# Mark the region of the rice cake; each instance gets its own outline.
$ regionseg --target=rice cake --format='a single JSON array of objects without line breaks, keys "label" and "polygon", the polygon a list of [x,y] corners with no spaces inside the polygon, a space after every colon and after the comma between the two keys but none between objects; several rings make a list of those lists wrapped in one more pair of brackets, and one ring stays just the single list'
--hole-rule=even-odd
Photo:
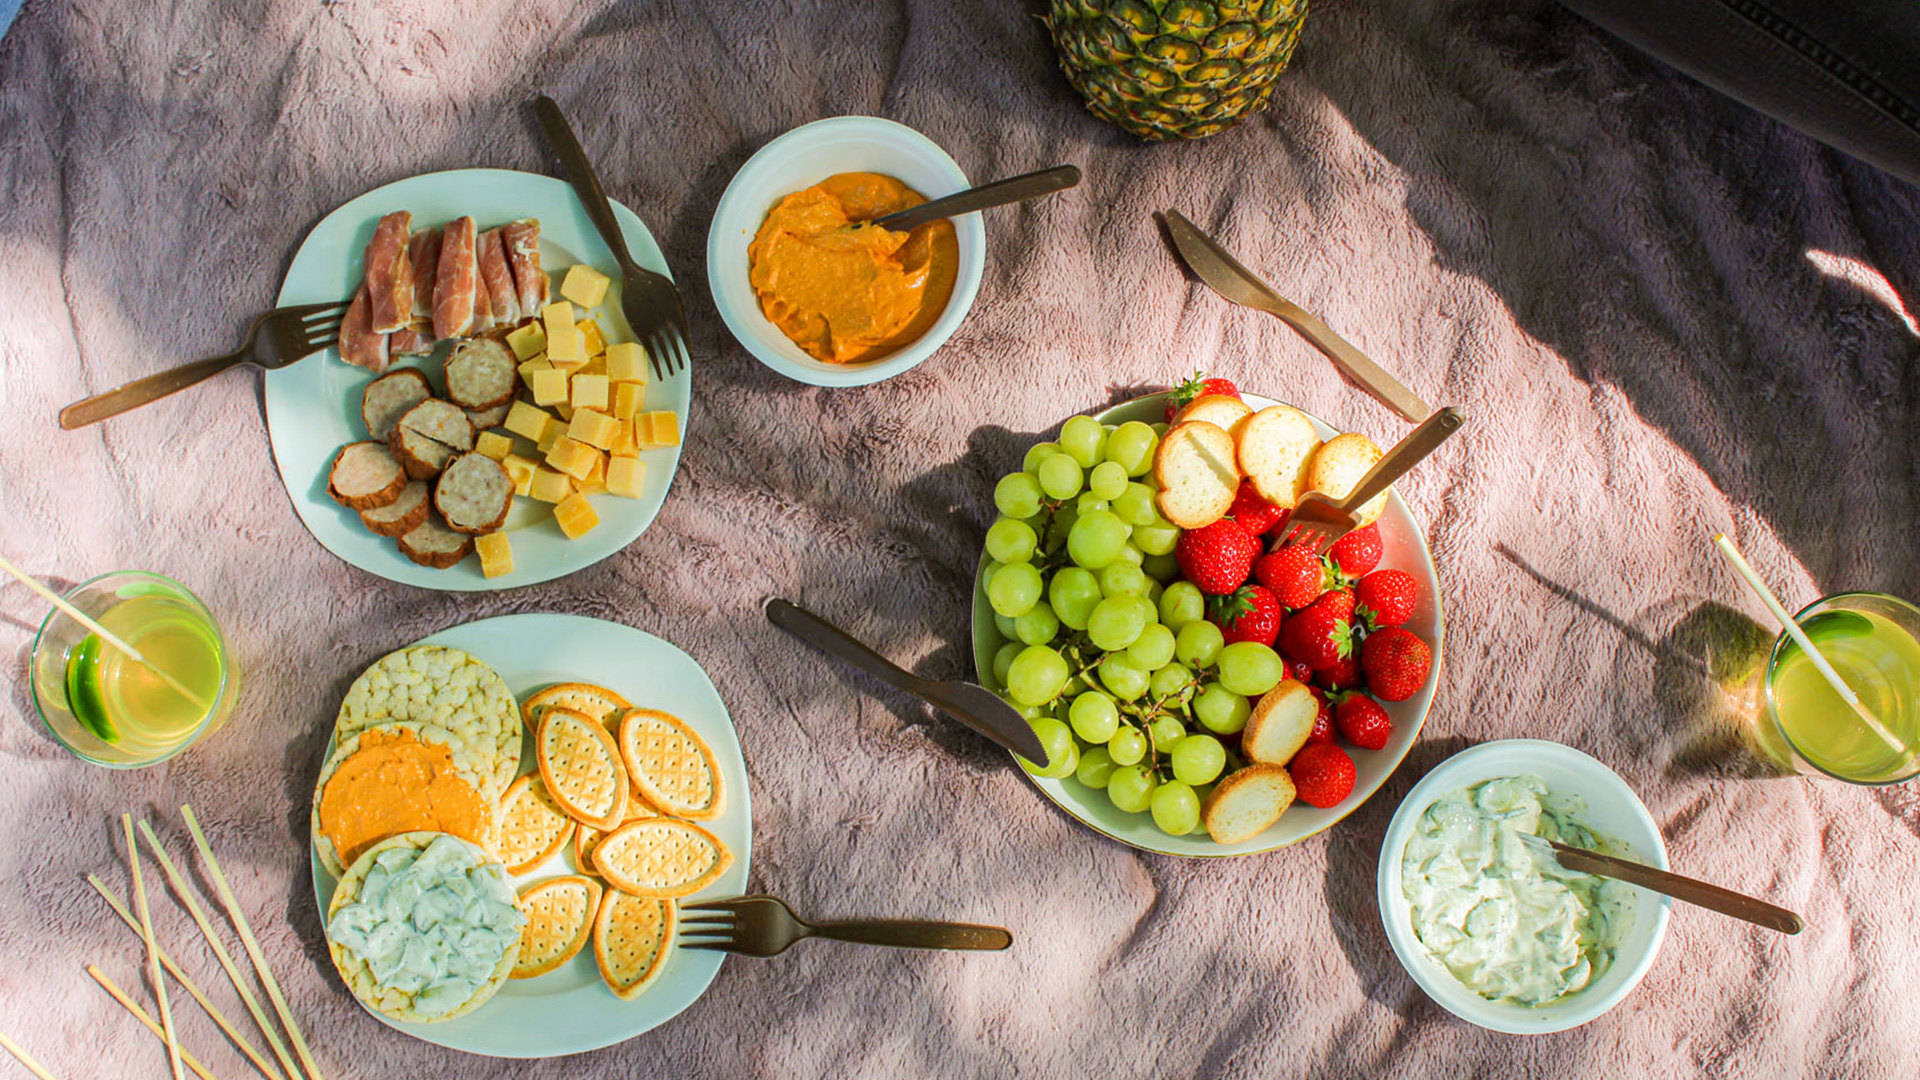
[{"label": "rice cake", "polygon": [[[464,743],[451,739],[445,729],[416,723],[381,724],[358,733],[332,751],[319,774],[313,794],[310,819],[311,841],[324,866],[334,877],[341,877],[361,851],[339,851],[328,827],[341,822],[322,822],[323,795],[342,766],[365,748],[371,749],[374,743],[409,742],[448,753],[451,777],[421,777],[409,774],[405,785],[396,785],[394,804],[383,808],[385,821],[394,826],[387,835],[418,831],[445,831],[482,846],[488,845],[498,814],[498,805],[483,794],[491,774],[475,764]],[[464,829],[453,830],[450,814],[458,815],[460,799],[478,799],[479,818]],[[402,779],[393,775],[391,762],[382,767],[376,778],[382,781]],[[443,781],[453,778],[471,792],[470,797],[456,787],[450,791]],[[386,838],[374,835],[364,847]]]},{"label": "rice cake", "polygon": [[519,772],[524,730],[517,705],[505,682],[492,668],[464,651],[426,644],[396,651],[375,662],[355,680],[341,703],[333,743],[338,748],[364,729],[381,724],[410,722],[440,728],[471,750],[475,766],[492,780],[482,794],[498,801]]}]

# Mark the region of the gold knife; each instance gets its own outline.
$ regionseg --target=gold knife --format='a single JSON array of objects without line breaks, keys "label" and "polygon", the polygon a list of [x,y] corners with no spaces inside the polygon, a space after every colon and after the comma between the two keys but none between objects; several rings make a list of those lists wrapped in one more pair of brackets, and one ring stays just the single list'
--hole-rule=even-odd
[{"label": "gold knife", "polygon": [[1163,211],[1173,240],[1185,262],[1205,284],[1230,302],[1275,315],[1324,353],[1350,380],[1410,422],[1422,421],[1432,410],[1410,390],[1315,316],[1279,295],[1176,210]]}]

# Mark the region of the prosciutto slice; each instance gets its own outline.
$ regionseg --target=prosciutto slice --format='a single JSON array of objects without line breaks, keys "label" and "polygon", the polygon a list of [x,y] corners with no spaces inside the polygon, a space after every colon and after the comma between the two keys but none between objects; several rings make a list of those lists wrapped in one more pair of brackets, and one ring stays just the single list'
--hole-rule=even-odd
[{"label": "prosciutto slice", "polygon": [[502,227],[500,231],[507,261],[513,277],[520,312],[526,317],[536,316],[549,299],[550,282],[541,266],[538,242],[540,227],[538,219],[523,219]]},{"label": "prosciutto slice", "polygon": [[441,231],[435,227],[415,231],[409,242],[409,260],[416,273],[412,313],[416,318],[431,319],[433,312],[433,296],[441,243]]},{"label": "prosciutto slice", "polygon": [[384,372],[390,362],[389,335],[372,330],[372,304],[367,286],[363,284],[356,292],[342,321],[337,346],[343,360],[377,373]]},{"label": "prosciutto slice", "polygon": [[521,310],[517,289],[511,273],[501,229],[494,229],[480,235],[479,271],[482,284],[490,296],[491,311],[495,324],[501,326],[511,326],[536,313]]},{"label": "prosciutto slice", "polygon": [[446,225],[437,266],[433,304],[432,327],[436,338],[464,337],[473,329],[477,276],[475,223],[472,217],[456,218]]},{"label": "prosciutto slice", "polygon": [[492,329],[496,323],[492,313],[491,294],[484,280],[484,273],[480,266],[481,251],[478,237],[475,239],[475,263],[473,308],[474,314],[470,334],[478,335]]},{"label": "prosciutto slice", "polygon": [[365,287],[370,295],[372,332],[384,334],[403,329],[412,316],[414,303],[414,277],[409,257],[410,211],[396,211],[381,217],[365,252]]}]

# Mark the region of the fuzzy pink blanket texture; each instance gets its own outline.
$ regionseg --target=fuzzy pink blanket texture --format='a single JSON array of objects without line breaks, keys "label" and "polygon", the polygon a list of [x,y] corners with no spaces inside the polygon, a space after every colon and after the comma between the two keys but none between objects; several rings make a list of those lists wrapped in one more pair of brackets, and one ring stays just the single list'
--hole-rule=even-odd
[{"label": "fuzzy pink blanket texture", "polygon": [[[168,766],[121,774],[77,763],[42,733],[26,690],[26,648],[44,608],[25,589],[0,584],[10,677],[0,728],[0,1025],[62,1077],[161,1076],[165,1053],[82,973],[88,961],[138,988],[138,950],[83,882],[88,872],[121,882],[114,816],[198,807],[329,1077],[1530,1076],[1910,1077],[1920,1073],[1920,793],[1784,775],[1753,739],[1753,667],[1775,628],[1708,546],[1725,529],[1793,604],[1852,587],[1918,596],[1920,333],[1904,305],[1920,294],[1920,194],[1664,69],[1544,0],[1327,0],[1264,113],[1234,132],[1188,145],[1143,145],[1085,114],[1026,5],[1006,1],[297,3],[290,0],[30,0],[0,47],[0,233],[12,299],[0,307],[0,552],[62,586],[116,566],[178,575],[218,612],[245,676],[245,694],[228,729]],[[1400,487],[1432,538],[1448,619],[1438,700],[1416,749],[1383,790],[1330,833],[1261,858],[1199,862],[1143,855],[1090,833],[1043,801],[991,747],[919,705],[804,652],[760,617],[765,596],[793,597],[927,676],[967,677],[969,588],[995,479],[1059,419],[1202,367],[1389,443],[1406,429],[1277,321],[1230,307],[1183,275],[1152,214],[1177,207],[1428,398],[1465,408],[1471,425]],[[754,785],[753,885],[821,915],[917,915],[1006,924],[1017,940],[1006,954],[921,954],[814,943],[771,961],[730,959],[706,997],[654,1032],[601,1052],[525,1064],[472,1058],[399,1035],[366,1016],[330,970],[306,867],[307,795],[339,696],[374,657],[452,624],[520,610],[572,612],[627,622],[674,640],[706,665],[736,719]],[[63,434],[53,419],[67,401],[235,344],[312,223],[362,190],[417,173],[468,166],[553,170],[526,103],[544,91],[568,109],[614,194],[649,222],[686,290],[697,367],[689,443],[669,501],[651,531],[613,559],[536,589],[467,596],[390,585],[344,565],[306,535],[276,479],[254,375],[240,372],[102,426]],[[1391,812],[1421,774],[1467,744],[1516,735],[1558,740],[1598,756],[1633,784],[1662,826],[1677,869],[1800,910],[1808,929],[1789,939],[1681,906],[1649,976],[1617,1010],[1580,1030],[1523,1039],[1458,1022],[1416,988],[1389,950],[1374,900],[1376,856]],[[933,361],[870,389],[817,390],[772,375],[727,336],[705,287],[705,228],[726,181],[753,150],[798,123],[856,112],[891,117],[929,134],[979,180],[1072,161],[1087,177],[1075,192],[987,215],[989,269],[974,312]],[[161,932],[226,1009],[242,1015],[181,913],[156,900]],[[196,1009],[180,1007],[183,1036],[218,1077],[251,1072]]]}]

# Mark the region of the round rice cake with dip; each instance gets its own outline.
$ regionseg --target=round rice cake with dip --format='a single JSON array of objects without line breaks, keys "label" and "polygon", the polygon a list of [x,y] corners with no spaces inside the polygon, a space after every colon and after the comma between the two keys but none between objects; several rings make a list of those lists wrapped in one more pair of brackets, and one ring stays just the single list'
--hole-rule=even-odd
[{"label": "round rice cake with dip", "polygon": [[480,769],[489,781],[482,794],[497,802],[518,774],[524,735],[519,707],[503,679],[488,665],[463,651],[442,646],[413,646],[386,655],[363,672],[350,687],[339,710],[334,739],[335,747],[344,746],[354,735],[373,726],[408,722],[439,727],[465,743],[484,764]]},{"label": "round rice cake with dip", "polygon": [[517,896],[501,864],[476,845],[445,833],[411,832],[378,842],[359,857],[341,880],[330,905],[325,928],[334,965],[351,992],[370,1009],[397,1021],[427,1023],[444,1021],[469,1013],[486,1002],[508,979],[517,961],[526,917],[516,906]]},{"label": "round rice cake with dip", "polygon": [[311,835],[314,848],[328,871],[339,878],[365,849],[395,834],[422,831],[449,833],[488,847],[499,812],[497,804],[483,793],[491,783],[491,754],[479,761],[467,745],[436,725],[402,723],[377,725],[357,733],[333,751],[320,772],[312,800]]}]

